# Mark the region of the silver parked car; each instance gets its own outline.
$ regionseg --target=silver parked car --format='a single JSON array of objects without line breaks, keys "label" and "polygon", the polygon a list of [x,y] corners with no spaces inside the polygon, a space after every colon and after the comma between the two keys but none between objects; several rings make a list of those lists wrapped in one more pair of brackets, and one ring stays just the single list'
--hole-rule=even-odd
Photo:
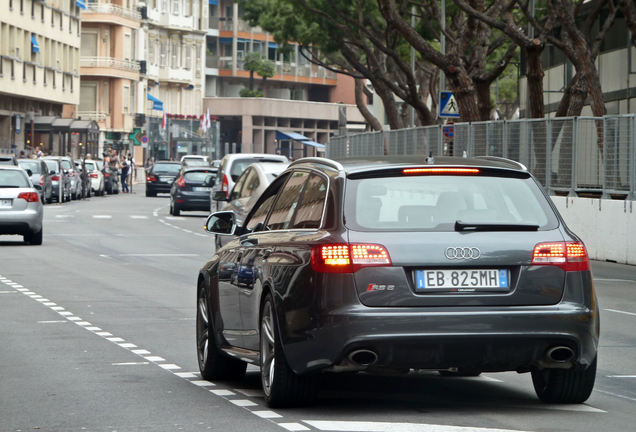
[{"label": "silver parked car", "polygon": [[[221,191],[218,191],[215,197],[219,198],[218,203],[224,202],[221,211],[234,211],[238,222],[243,221],[262,193],[276,177],[288,167],[289,163],[260,162],[249,165],[247,169],[239,177],[230,194],[229,198],[224,198],[225,194]],[[218,249],[228,242],[228,237],[220,236],[216,236],[215,242]]]},{"label": "silver parked car", "polygon": [[22,235],[25,242],[37,245],[42,244],[43,227],[42,223],[43,217],[43,207],[38,190],[34,188],[32,183],[25,170],[19,167],[6,165],[0,167],[0,234]]},{"label": "silver parked car", "polygon": [[31,180],[35,188],[39,190],[42,203],[50,203],[53,198],[52,177],[53,175],[46,164],[42,159],[18,159],[18,165],[30,174]]}]

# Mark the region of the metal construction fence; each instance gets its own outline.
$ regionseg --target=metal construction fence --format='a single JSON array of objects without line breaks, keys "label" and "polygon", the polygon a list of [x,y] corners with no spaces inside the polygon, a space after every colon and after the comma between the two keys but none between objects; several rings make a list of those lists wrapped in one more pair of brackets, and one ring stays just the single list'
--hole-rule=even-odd
[{"label": "metal construction fence", "polygon": [[636,199],[636,114],[598,117],[578,117],[459,123],[449,126],[438,125],[425,127],[331,137],[327,150],[327,157],[337,160],[388,155],[406,155],[494,156],[512,159],[521,163],[539,180],[550,194],[600,196],[605,198]]}]

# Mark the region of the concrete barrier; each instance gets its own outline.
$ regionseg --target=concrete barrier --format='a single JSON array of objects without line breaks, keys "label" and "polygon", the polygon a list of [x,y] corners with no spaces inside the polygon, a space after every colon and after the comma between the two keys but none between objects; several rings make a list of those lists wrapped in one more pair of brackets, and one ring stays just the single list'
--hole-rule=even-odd
[{"label": "concrete barrier", "polygon": [[636,265],[636,202],[604,199],[576,198],[553,196],[552,199],[570,229],[580,236],[586,246],[590,259],[614,261],[620,263]]}]

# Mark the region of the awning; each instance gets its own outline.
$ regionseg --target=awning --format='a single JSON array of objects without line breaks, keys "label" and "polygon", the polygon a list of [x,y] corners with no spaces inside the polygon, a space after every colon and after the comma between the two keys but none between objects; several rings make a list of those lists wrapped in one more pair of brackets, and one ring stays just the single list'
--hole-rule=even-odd
[{"label": "awning", "polygon": [[76,0],[76,6],[84,10],[86,10],[86,0]]},{"label": "awning", "polygon": [[34,34],[32,34],[31,37],[32,48],[32,52],[37,53],[39,53],[40,49],[40,47]]},{"label": "awning", "polygon": [[218,5],[218,0],[209,0],[209,4],[212,5]]},{"label": "awning", "polygon": [[163,102],[153,96],[149,93],[147,93],[147,99],[153,102],[153,110],[158,110],[163,111]]},{"label": "awning", "polygon": [[293,132],[283,131],[276,131],[276,140],[290,140],[297,141],[310,146],[315,147],[319,149],[323,149],[327,147],[322,144],[312,141],[308,138],[301,134]]},{"label": "awning", "polygon": [[[219,42],[222,44],[229,44],[233,42],[233,38],[229,37],[225,37],[223,38],[219,38]],[[249,39],[241,38],[237,38],[237,42],[249,43],[250,41]]]},{"label": "awning", "polygon": [[279,45],[277,43],[273,42],[268,42],[268,48],[272,48],[275,49],[279,47]]}]

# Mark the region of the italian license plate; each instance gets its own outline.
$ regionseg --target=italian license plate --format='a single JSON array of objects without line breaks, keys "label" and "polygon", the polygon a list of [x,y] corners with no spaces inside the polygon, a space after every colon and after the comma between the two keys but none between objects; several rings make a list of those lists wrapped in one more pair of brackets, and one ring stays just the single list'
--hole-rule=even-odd
[{"label": "italian license plate", "polygon": [[437,290],[461,292],[488,291],[493,291],[508,290],[509,286],[509,282],[508,271],[504,269],[460,269],[456,270],[417,270],[415,273],[416,291],[430,291]]},{"label": "italian license plate", "polygon": [[1,199],[0,202],[0,207],[11,207],[12,205],[12,200],[10,199]]},{"label": "italian license plate", "polygon": [[193,191],[210,191],[211,188],[209,187],[193,187]]}]

